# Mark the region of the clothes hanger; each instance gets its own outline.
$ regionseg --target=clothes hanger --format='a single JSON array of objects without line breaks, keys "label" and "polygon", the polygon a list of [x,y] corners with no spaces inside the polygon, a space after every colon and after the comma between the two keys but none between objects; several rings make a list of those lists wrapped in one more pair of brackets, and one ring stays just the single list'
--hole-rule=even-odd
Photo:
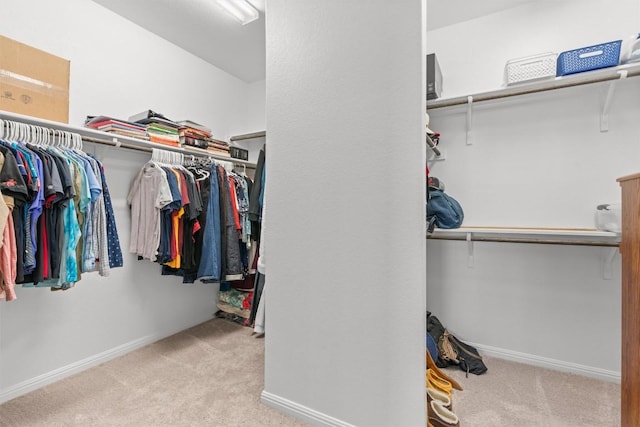
[{"label": "clothes hanger", "polygon": [[7,126],[6,139],[7,141],[11,141],[12,140],[13,126],[13,122],[7,122]]},{"label": "clothes hanger", "polygon": [[83,149],[82,144],[82,139],[80,135],[76,133],[72,133],[74,144],[73,142],[74,147],[74,151],[75,151],[83,155],[85,154],[82,149]]},{"label": "clothes hanger", "polygon": [[43,144],[45,147],[49,145],[50,143],[50,138],[51,132],[45,129],[45,130],[42,135],[42,139]]},{"label": "clothes hanger", "polygon": [[29,136],[26,140],[26,142],[33,145],[37,145],[38,134],[37,131],[36,126],[32,125],[27,125],[29,130],[28,131]]},{"label": "clothes hanger", "polygon": [[16,136],[16,141],[20,141],[19,142],[23,141],[24,128],[22,123],[16,123],[16,131],[17,129]]},{"label": "clothes hanger", "polygon": [[152,148],[152,153],[150,161],[148,163],[155,167],[160,167],[160,152],[157,148]]},{"label": "clothes hanger", "polygon": [[54,129],[53,131],[52,129],[53,136],[52,134],[51,146],[52,148],[57,149],[61,137],[60,132],[60,131]]},{"label": "clothes hanger", "polygon": [[10,121],[12,122],[8,122],[9,126],[8,125],[7,140],[10,141],[14,141],[15,133],[16,131],[15,122]]},{"label": "clothes hanger", "polygon": [[19,127],[18,123],[13,122],[13,130],[12,139],[14,142],[18,140],[19,138]]},{"label": "clothes hanger", "polygon": [[25,144],[31,139],[30,129],[29,125],[25,124],[20,124],[21,130],[21,139],[24,145]]},{"label": "clothes hanger", "polygon": [[37,127],[36,125],[35,129],[36,137],[36,141],[39,146],[44,146],[44,141],[45,129],[41,127]]},{"label": "clothes hanger", "polygon": [[[234,170],[233,172],[240,176],[244,177],[248,176],[246,174],[246,166],[245,164],[237,165],[239,164],[234,164]],[[235,167],[240,167],[238,166],[242,166],[242,172],[238,171],[235,170]]]},{"label": "clothes hanger", "polygon": [[41,135],[40,128],[41,127],[33,125],[29,125],[29,131],[30,135],[29,139],[29,143],[38,147],[40,147],[41,140],[40,142]]},{"label": "clothes hanger", "polygon": [[225,161],[222,161],[220,162],[227,172],[228,173],[232,173],[233,171],[233,167],[234,167],[233,163]]},{"label": "clothes hanger", "polygon": [[16,123],[15,126],[16,132],[15,130],[15,135],[14,139],[15,141],[19,141],[21,139],[22,129],[21,125],[18,123]]}]

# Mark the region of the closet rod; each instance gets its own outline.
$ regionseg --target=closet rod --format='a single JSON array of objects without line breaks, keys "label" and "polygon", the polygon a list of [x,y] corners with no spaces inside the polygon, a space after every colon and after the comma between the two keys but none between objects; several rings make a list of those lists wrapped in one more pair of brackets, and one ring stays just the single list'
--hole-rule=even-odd
[{"label": "closet rod", "polygon": [[224,161],[240,165],[250,169],[255,169],[255,165],[235,158],[220,156],[216,156],[211,153],[188,151],[183,147],[176,147],[160,145],[156,147],[139,146],[120,143],[104,139],[89,137],[82,137],[83,142],[89,142],[106,145],[113,147],[130,149],[145,152],[152,153],[154,149],[173,151],[187,155],[192,155],[196,157],[203,157],[208,158],[210,157],[220,161]]},{"label": "closet rod", "polygon": [[[619,242],[613,242],[592,241],[582,240],[541,239],[525,238],[512,238],[490,237],[475,236],[470,240],[473,242],[494,242],[515,243],[538,244],[554,244],[561,245],[584,246],[615,247],[619,247]],[[427,239],[440,240],[448,240],[467,241],[466,236],[445,236],[427,235]]]},{"label": "closet rod", "polygon": [[89,142],[106,145],[114,147],[124,148],[134,150],[151,153],[153,152],[153,148],[133,146],[135,145],[124,144],[106,140],[98,139],[90,137],[82,137],[83,142]]},{"label": "closet rod", "polygon": [[151,153],[153,148],[162,150],[178,152],[187,155],[192,155],[198,157],[212,158],[217,160],[230,162],[236,164],[245,166],[246,168],[255,169],[256,164],[248,161],[219,155],[209,152],[188,147],[177,147],[158,144],[148,141],[104,132],[89,128],[76,126],[0,110],[0,119],[38,126],[49,129],[69,132],[79,134],[84,141],[115,147],[119,147]]},{"label": "closet rod", "polygon": [[[488,92],[480,93],[472,95],[473,103],[499,99],[534,93],[542,92],[569,87],[572,87],[620,79],[622,76],[620,72],[626,72],[626,77],[640,76],[640,63],[634,63],[625,65],[566,76],[544,81],[528,83]],[[454,98],[430,101],[427,102],[427,110],[430,110],[458,105],[465,105],[469,103],[468,95]]]},{"label": "closet rod", "polygon": [[230,137],[230,141],[237,141],[265,137],[266,135],[266,131],[259,131],[261,132],[257,132],[239,135],[234,136]]}]

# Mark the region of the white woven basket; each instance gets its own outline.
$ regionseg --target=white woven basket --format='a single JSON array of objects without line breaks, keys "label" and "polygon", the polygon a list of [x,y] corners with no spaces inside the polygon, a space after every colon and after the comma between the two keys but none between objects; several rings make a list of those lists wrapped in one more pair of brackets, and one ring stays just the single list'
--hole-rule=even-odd
[{"label": "white woven basket", "polygon": [[557,53],[544,53],[536,55],[510,60],[505,64],[505,84],[508,85],[528,81],[556,77]]}]

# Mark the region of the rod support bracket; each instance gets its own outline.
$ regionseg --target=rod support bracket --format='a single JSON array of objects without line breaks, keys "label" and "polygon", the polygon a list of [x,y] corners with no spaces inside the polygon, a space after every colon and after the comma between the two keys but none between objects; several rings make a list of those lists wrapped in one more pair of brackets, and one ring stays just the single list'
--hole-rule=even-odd
[{"label": "rod support bracket", "polygon": [[467,264],[468,268],[473,268],[474,264],[474,242],[472,239],[472,233],[468,232],[466,235],[467,246],[468,254],[468,262]]},{"label": "rod support bracket", "polygon": [[467,102],[466,125],[466,144],[471,146],[473,142],[472,139],[472,124],[473,96],[467,96]]},{"label": "rod support bracket", "polygon": [[627,79],[628,71],[626,70],[619,70],[617,71],[619,78],[610,82],[604,104],[603,105],[600,118],[600,132],[607,132],[609,129],[609,112],[615,91],[618,82],[623,79]]},{"label": "rod support bracket", "polygon": [[607,252],[604,259],[603,268],[603,280],[611,280],[613,276],[613,261],[617,252],[618,252],[618,247],[610,247],[612,248],[607,248]]}]

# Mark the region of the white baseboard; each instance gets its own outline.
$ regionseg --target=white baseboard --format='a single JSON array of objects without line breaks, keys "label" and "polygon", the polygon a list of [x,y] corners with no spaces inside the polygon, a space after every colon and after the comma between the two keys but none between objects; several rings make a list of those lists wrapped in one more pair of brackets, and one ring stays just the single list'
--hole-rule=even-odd
[{"label": "white baseboard", "polygon": [[157,341],[163,337],[156,335],[151,335],[130,342],[91,356],[63,367],[54,370],[14,385],[0,392],[0,404],[70,376],[135,350]]},{"label": "white baseboard", "polygon": [[0,391],[0,404],[45,386],[106,362],[153,343],[196,325],[201,322],[197,323],[173,330],[161,332],[146,336],[107,350],[70,364],[16,384]]},{"label": "white baseboard", "polygon": [[261,399],[262,403],[270,407],[295,418],[308,423],[313,426],[342,427],[356,427],[351,424],[342,421],[289,400],[265,391],[261,392]]},{"label": "white baseboard", "polygon": [[485,355],[497,358],[559,371],[571,373],[584,376],[606,381],[620,383],[621,379],[621,373],[616,371],[607,370],[579,364],[519,352],[480,344],[469,343],[480,351],[481,355]]}]

